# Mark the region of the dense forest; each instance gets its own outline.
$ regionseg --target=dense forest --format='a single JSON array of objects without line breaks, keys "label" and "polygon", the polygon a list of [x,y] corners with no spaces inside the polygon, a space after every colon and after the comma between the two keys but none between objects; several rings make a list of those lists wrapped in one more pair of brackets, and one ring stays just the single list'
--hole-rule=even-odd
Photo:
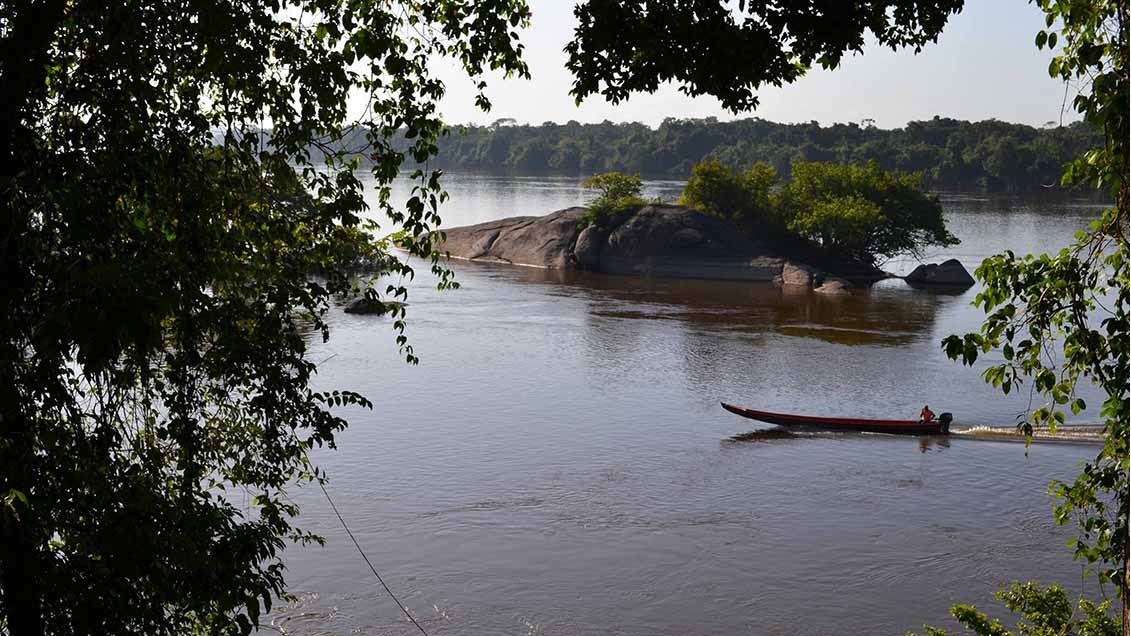
[{"label": "dense forest", "polygon": [[609,171],[686,178],[696,162],[713,158],[734,169],[746,169],[759,160],[773,167],[783,176],[788,178],[793,160],[862,163],[873,160],[888,170],[923,173],[925,186],[932,189],[980,189],[992,191],[1025,191],[1058,185],[1066,163],[1090,148],[1102,145],[1102,137],[1092,126],[1082,123],[1040,128],[992,120],[972,122],[936,117],[930,120],[910,122],[905,128],[888,130],[875,127],[868,121],[822,127],[816,123],[780,124],[756,118],[725,122],[714,119],[666,119],[657,129],[638,123],[581,124],[573,120],[565,124],[546,122],[539,126],[517,125],[511,120],[500,120],[489,126],[454,127],[439,143],[439,153],[432,164],[451,169],[589,175]]}]

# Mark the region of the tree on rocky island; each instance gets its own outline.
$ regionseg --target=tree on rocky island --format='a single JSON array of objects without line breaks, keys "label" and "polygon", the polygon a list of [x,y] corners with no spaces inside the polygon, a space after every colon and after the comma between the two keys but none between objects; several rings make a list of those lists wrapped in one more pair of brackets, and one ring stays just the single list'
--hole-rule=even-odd
[{"label": "tree on rocky island", "polygon": [[877,262],[902,254],[919,255],[928,246],[949,246],[959,241],[945,229],[941,205],[936,197],[922,191],[920,175],[887,172],[873,162],[862,165],[843,165],[825,162],[794,161],[791,180],[778,187],[776,171],[760,162],[746,172],[733,172],[719,161],[707,161],[695,165],[679,202],[730,220],[747,231],[770,239],[799,240],[812,244],[837,261],[874,266]]},{"label": "tree on rocky island", "polygon": [[[481,77],[488,69],[526,75],[516,31],[530,15],[523,0],[446,0],[428,3],[320,0],[261,3],[18,0],[0,4],[0,343],[0,631],[16,636],[100,633],[249,633],[285,588],[281,551],[287,542],[318,540],[292,525],[298,510],[284,494],[294,482],[324,477],[306,456],[312,446],[331,445],[345,423],[340,408],[373,405],[356,392],[313,390],[308,338],[330,336],[325,317],[335,294],[358,291],[348,273],[361,256],[382,274],[409,276],[412,270],[367,223],[357,162],[332,147],[345,135],[351,94],[365,99],[365,115],[358,125],[379,191],[377,212],[410,254],[438,263],[431,235],[444,194],[436,170],[419,169],[408,201],[392,201],[389,186],[407,157],[425,164],[444,127],[435,110],[445,86],[430,70],[436,57],[453,57],[479,86],[478,105],[489,107]],[[374,298],[404,297],[403,286],[367,291]],[[236,507],[225,493],[247,493],[252,504]],[[395,329],[404,330],[404,306],[396,310]],[[406,147],[390,143],[396,130],[409,140]],[[451,282],[446,270],[436,267],[442,285]],[[415,359],[401,332],[402,354]]]},{"label": "tree on rocky island", "polygon": [[778,197],[778,215],[789,230],[817,243],[832,254],[856,262],[871,264],[903,254],[921,255],[924,249],[931,246],[945,247],[957,244],[958,240],[946,229],[941,205],[937,197],[922,191],[920,175],[892,173],[884,170],[874,162],[863,165],[846,165],[818,162],[795,162],[791,181],[783,186]]},{"label": "tree on rocky island", "polygon": [[759,162],[743,173],[736,173],[718,160],[706,160],[695,164],[678,202],[731,221],[747,229],[773,232],[782,229],[782,225],[775,216],[775,188],[779,180],[777,173],[772,167]]},{"label": "tree on rocky island", "polygon": [[638,174],[628,175],[615,172],[611,172],[588,177],[581,183],[584,188],[596,191],[598,195],[587,203],[588,211],[579,223],[584,226],[614,224],[625,215],[649,203],[640,196],[642,181]]}]

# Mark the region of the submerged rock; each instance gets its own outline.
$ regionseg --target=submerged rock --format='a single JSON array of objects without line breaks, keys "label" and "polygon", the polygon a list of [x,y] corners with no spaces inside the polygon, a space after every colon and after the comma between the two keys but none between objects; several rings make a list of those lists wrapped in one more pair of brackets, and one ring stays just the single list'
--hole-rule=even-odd
[{"label": "submerged rock", "polygon": [[974,285],[976,281],[957,259],[950,259],[940,264],[921,264],[904,278],[906,282],[924,285],[939,285],[968,287]]}]

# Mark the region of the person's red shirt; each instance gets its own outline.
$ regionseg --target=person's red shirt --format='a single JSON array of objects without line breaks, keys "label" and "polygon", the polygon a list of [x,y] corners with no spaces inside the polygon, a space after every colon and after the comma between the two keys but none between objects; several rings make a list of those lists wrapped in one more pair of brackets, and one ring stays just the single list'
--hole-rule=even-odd
[{"label": "person's red shirt", "polygon": [[930,421],[934,419],[935,415],[926,405],[922,410],[920,414],[920,421]]}]

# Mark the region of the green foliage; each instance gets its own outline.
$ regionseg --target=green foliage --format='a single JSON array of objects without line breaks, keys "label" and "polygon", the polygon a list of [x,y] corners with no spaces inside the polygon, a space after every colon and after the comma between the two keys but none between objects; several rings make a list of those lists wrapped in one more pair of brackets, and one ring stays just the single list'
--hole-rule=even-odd
[{"label": "green foliage", "polygon": [[687,177],[695,163],[714,159],[736,170],[764,161],[786,179],[795,160],[861,163],[876,161],[886,170],[923,173],[926,188],[998,191],[1042,191],[1060,184],[1064,164],[1103,141],[1098,130],[1086,122],[1040,128],[991,120],[972,122],[937,117],[931,120],[909,122],[905,128],[887,130],[851,122],[820,127],[817,123],[779,124],[755,118],[721,122],[714,119],[666,119],[655,129],[639,123],[579,123],[502,126],[469,126],[440,140],[435,165],[446,168],[569,174],[599,173],[606,171]]},{"label": "green foliage", "polygon": [[[1111,600],[1098,605],[1085,600],[1079,601],[1074,609],[1065,591],[1055,584],[1043,589],[1039,588],[1036,582],[1022,583],[1014,582],[1006,589],[999,591],[996,595],[1010,611],[1021,615],[1014,631],[1009,631],[996,619],[992,619],[971,605],[954,605],[950,612],[969,632],[982,636],[1096,636],[1117,636],[1122,633],[1121,625],[1110,616]],[[925,625],[925,636],[947,636],[947,631]],[[915,636],[914,632],[908,632],[908,636]]]},{"label": "green foliage", "polygon": [[649,203],[639,196],[643,182],[639,175],[626,175],[615,172],[611,172],[589,177],[582,182],[583,187],[597,191],[598,195],[587,203],[588,210],[579,223],[582,228],[593,225],[606,226],[614,224],[626,215]]},{"label": "green foliage", "polygon": [[799,235],[813,240],[832,253],[847,255],[854,260],[866,262],[874,257],[867,249],[869,240],[886,219],[878,205],[858,194],[850,194],[843,196],[821,198],[797,205],[793,205],[787,228]]},{"label": "green foliage", "polygon": [[750,198],[739,175],[717,160],[707,160],[696,163],[693,167],[691,174],[678,201],[679,204],[696,208],[722,218],[733,220],[743,217],[746,209],[750,207]]},{"label": "green foliage", "polygon": [[1129,54],[1127,36],[1128,6],[1120,0],[1033,0],[1045,13],[1047,30],[1039,32],[1036,37],[1037,48],[1055,48],[1059,38],[1053,27],[1060,26],[1061,52],[1051,60],[1048,68],[1050,76],[1068,82],[1084,82],[1086,88],[1078,92],[1073,99],[1073,106],[1086,120],[1104,133],[1105,144],[1082,154],[1068,165],[1063,177],[1065,183],[1087,185],[1112,192],[1119,206],[1126,213],[1127,177],[1128,103],[1129,99],[1127,58]]},{"label": "green foliage", "polygon": [[745,174],[735,173],[716,159],[696,163],[680,198],[681,204],[697,208],[751,229],[779,229],[774,214],[773,189],[779,180],[775,169],[761,162],[757,163]]},{"label": "green foliage", "polygon": [[[452,58],[477,81],[479,106],[488,106],[479,77],[488,70],[525,74],[515,30],[528,20],[522,0],[407,2],[333,1],[282,4],[19,1],[0,3],[0,243],[0,523],[0,624],[8,634],[248,634],[285,589],[281,552],[288,541],[319,540],[293,525],[298,510],[285,493],[297,481],[324,478],[306,455],[313,446],[333,446],[350,408],[373,408],[369,399],[348,390],[314,391],[308,342],[331,334],[325,315],[339,293],[404,298],[403,285],[361,289],[352,280],[358,266],[400,281],[414,272],[367,223],[356,157],[334,149],[349,133],[367,157],[380,190],[374,215],[389,223],[402,249],[431,262],[444,287],[451,284],[428,230],[439,222],[440,172],[421,167],[408,200],[392,201],[389,186],[407,160],[426,163],[445,128],[435,112],[445,88],[430,70],[439,56]],[[354,94],[368,100],[365,118],[346,125],[347,99]],[[392,322],[404,356],[416,360],[406,339],[403,306]]]},{"label": "green foliage", "polygon": [[807,241],[820,247],[830,256],[843,261],[872,264],[879,258],[904,253],[917,253],[928,245],[951,245],[959,242],[946,231],[941,207],[936,197],[924,193],[919,186],[919,176],[887,172],[874,163],[854,165],[799,161],[793,165],[793,180],[777,188],[777,173],[772,167],[759,163],[746,173],[735,173],[718,161],[705,161],[695,165],[679,202],[734,222],[748,231],[778,239]]},{"label": "green foliage", "polygon": [[958,240],[946,230],[941,206],[936,196],[923,192],[919,175],[887,172],[874,162],[862,165],[844,165],[816,162],[796,162],[793,167],[793,178],[780,192],[780,214],[790,229],[834,252],[862,262],[873,262],[876,257],[888,258],[903,253],[919,254],[926,246],[945,246],[957,244]]},{"label": "green foliage", "polygon": [[867,32],[881,44],[893,47],[913,47],[917,50],[936,39],[949,18],[963,6],[963,0],[940,0],[804,3],[781,0],[742,2],[735,13],[732,3],[721,0],[700,0],[692,2],[655,2],[648,0],[585,0],[574,9],[578,21],[572,41],[566,47],[569,57],[566,67],[575,75],[572,93],[579,102],[589,95],[600,94],[615,104],[634,92],[654,92],[663,82],[676,81],[683,92],[693,96],[707,94],[718,98],[725,108],[736,111],[757,107],[756,89],[766,85],[777,86],[798,80],[813,64],[828,69],[837,67],[845,53],[862,52]]},{"label": "green foliage", "polygon": [[775,169],[761,162],[756,162],[753,166],[743,177],[743,184],[746,191],[750,194],[752,205],[755,210],[770,211],[774,205],[773,194],[773,188],[779,183],[779,176]]},{"label": "green foliage", "polygon": [[613,172],[591,176],[583,181],[582,186],[598,192],[598,199],[612,201],[628,198],[639,197],[642,186],[642,180],[638,174],[628,175]]}]

